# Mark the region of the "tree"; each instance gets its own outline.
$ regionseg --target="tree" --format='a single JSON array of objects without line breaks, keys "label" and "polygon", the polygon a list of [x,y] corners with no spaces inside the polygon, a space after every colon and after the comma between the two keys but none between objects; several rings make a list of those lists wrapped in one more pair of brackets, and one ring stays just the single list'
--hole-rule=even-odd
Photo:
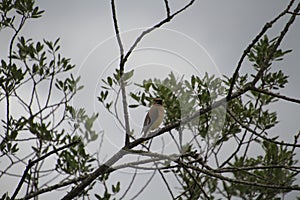
[{"label": "tree", "polygon": [[[159,174],[171,199],[217,199],[222,198],[231,199],[235,197],[242,199],[279,199],[291,191],[300,190],[299,186],[294,184],[299,172],[296,158],[300,133],[293,133],[295,140],[293,144],[280,140],[279,136],[273,137],[271,133],[278,123],[276,110],[271,105],[278,101],[300,104],[300,100],[285,96],[280,93],[288,82],[288,76],[276,67],[290,50],[281,50],[281,44],[299,14],[300,4],[292,0],[280,14],[266,24],[244,51],[232,76],[220,78],[208,73],[201,77],[194,75],[188,78],[175,76],[172,72],[165,79],[150,79],[134,84],[138,92],[127,91],[135,72],[126,68],[132,53],[146,36],[171,21],[179,14],[186,11],[194,4],[195,0],[191,0],[177,10],[173,10],[168,1],[164,1],[166,17],[153,26],[146,29],[138,36],[129,49],[125,49],[120,32],[115,1],[110,0],[116,40],[119,48],[119,64],[114,73],[102,80],[102,87],[97,100],[122,124],[124,135],[124,146],[103,163],[96,159],[96,155],[88,153],[86,146],[89,142],[97,140],[98,135],[107,134],[93,129],[93,125],[99,114],[88,115],[84,108],[75,108],[71,103],[72,98],[84,87],[79,84],[80,78],[72,74],[75,65],[70,64],[70,59],[63,57],[60,53],[59,39],[52,41],[45,40],[36,42],[21,35],[21,31],[28,20],[40,18],[44,11],[40,10],[33,0],[3,0],[0,4],[2,18],[0,26],[1,30],[9,29],[13,32],[9,43],[8,57],[1,59],[0,83],[1,87],[0,101],[5,107],[5,114],[2,119],[1,144],[1,161],[6,164],[1,171],[1,181],[8,177],[16,181],[16,187],[11,194],[5,191],[1,199],[30,198],[37,199],[41,194],[48,193],[55,194],[56,190],[68,186],[72,186],[62,199],[72,199],[80,196],[101,199],[109,199],[124,198],[133,187],[138,171],[149,171],[153,172],[146,184],[133,197],[138,197],[152,180],[154,173]],[[163,128],[153,132],[146,138],[139,138],[137,131],[130,128],[132,122],[127,110],[150,105],[152,98],[157,96],[163,99],[166,111]],[[149,140],[156,140],[169,134],[172,139],[172,154],[157,152],[143,143]],[[121,181],[114,183],[110,182],[111,173],[125,168],[133,168],[132,178],[128,184]],[[278,21],[285,16],[287,20],[278,36],[270,39],[267,34]],[[246,59],[251,63],[253,71],[243,75],[240,70]],[[117,104],[122,104],[122,119],[115,108]],[[22,174],[14,174],[13,167],[22,167]],[[93,188],[103,186],[102,190],[91,196]],[[254,146],[257,150],[253,156],[249,153]],[[129,157],[130,161],[120,162],[124,157]],[[230,150],[225,159],[222,152]],[[176,189],[172,180],[176,179]],[[129,105],[129,99],[135,102]],[[24,93],[28,88],[30,92]]]}]

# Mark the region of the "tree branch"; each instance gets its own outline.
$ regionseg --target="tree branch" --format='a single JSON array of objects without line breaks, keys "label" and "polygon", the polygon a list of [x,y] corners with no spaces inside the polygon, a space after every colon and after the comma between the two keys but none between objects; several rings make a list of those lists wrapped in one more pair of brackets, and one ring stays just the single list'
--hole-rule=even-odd
[{"label": "tree branch", "polygon": [[154,170],[152,174],[149,179],[148,179],[143,187],[129,200],[133,200],[139,196],[145,189],[150,183],[154,177],[154,176],[156,172],[156,170]]},{"label": "tree branch", "polygon": [[68,144],[63,146],[57,149],[55,149],[40,157],[35,160],[31,161],[30,159],[28,162],[28,164],[25,169],[23,173],[23,175],[20,181],[11,198],[11,200],[13,200],[15,199],[23,184],[25,180],[29,170],[37,163],[40,161],[41,161],[53,154],[58,152],[62,150],[70,147],[75,145],[79,143],[78,141]]},{"label": "tree branch", "polygon": [[285,100],[291,102],[295,103],[300,104],[300,99],[293,98],[278,94],[262,89],[254,87],[251,87],[251,90],[254,91],[265,94],[270,95],[270,96]]},{"label": "tree branch", "polygon": [[119,31],[117,18],[116,13],[115,3],[114,0],[111,0],[112,15],[113,17],[114,28],[120,51],[120,61],[119,65],[120,69],[120,85],[121,89],[122,99],[123,108],[126,133],[125,136],[125,145],[127,145],[130,141],[130,131],[129,116],[127,99],[126,95],[125,82],[123,78],[124,78],[124,68],[125,64],[124,59],[124,51],[123,44],[121,40],[120,32]]},{"label": "tree branch", "polygon": [[237,168],[233,167],[229,167],[217,169],[215,169],[212,171],[219,173],[224,173],[240,171],[248,171],[252,170],[267,169],[287,169],[293,171],[299,172],[300,171],[300,167],[298,166],[294,166],[276,165],[263,165],[261,166],[253,166],[239,167]]},{"label": "tree branch", "polygon": [[161,21],[157,24],[150,28],[142,32],[136,39],[133,44],[128,51],[124,57],[124,49],[119,30],[117,17],[115,5],[115,1],[111,0],[112,15],[113,19],[114,26],[115,32],[119,47],[120,51],[120,61],[119,65],[120,69],[120,77],[121,77],[120,81],[122,96],[123,108],[125,124],[126,133],[125,136],[125,146],[129,144],[130,140],[130,131],[129,116],[127,99],[126,94],[125,84],[123,78],[125,64],[133,51],[139,43],[144,37],[144,36],[148,34],[154,30],[160,27],[164,24],[170,21],[174,17],[185,10],[193,4],[195,0],[191,0],[187,5],[180,9],[176,12],[174,14],[170,15],[170,9],[167,0],[163,0],[165,1],[166,10],[167,14],[167,18]]},{"label": "tree branch", "polygon": [[41,189],[33,193],[29,193],[29,194],[22,198],[22,200],[27,200],[44,193],[52,191],[69,185],[80,182],[81,181],[86,178],[87,175],[82,175],[84,176],[81,176],[77,178],[62,182],[59,183],[48,187],[46,188]]},{"label": "tree branch", "polygon": [[[118,44],[120,52],[120,63],[124,62],[123,61],[124,53],[124,49],[120,34],[119,30],[117,17],[115,5],[115,1],[113,0],[111,0],[112,15],[113,19],[114,28]],[[124,71],[124,69],[120,70],[123,71]]]},{"label": "tree branch", "polygon": [[271,28],[273,24],[277,22],[279,19],[289,12],[289,10],[293,4],[295,0],[291,0],[286,9],[271,21],[266,23],[260,32],[252,41],[249,45],[244,51],[238,63],[234,73],[232,77],[232,80],[227,97],[229,99],[232,94],[234,85],[238,76],[239,71],[245,58],[252,48],[266,32],[267,30]]},{"label": "tree branch", "polygon": [[300,187],[298,186],[288,186],[280,185],[264,184],[239,180],[223,176],[217,173],[212,172],[212,171],[196,167],[197,166],[187,164],[180,161],[181,160],[179,160],[174,161],[180,165],[180,166],[189,168],[207,175],[210,176],[229,182],[237,184],[240,184],[252,186],[266,188],[276,189],[295,190],[300,190]]},{"label": "tree branch", "polygon": [[148,138],[139,138],[129,143],[122,148],[108,160],[104,164],[100,166],[92,173],[88,175],[86,179],[81,182],[78,186],[73,189],[66,195],[61,200],[70,200],[77,196],[81,191],[95,180],[99,176],[107,172],[112,169],[111,166],[119,160],[126,154],[128,154],[130,149],[132,149],[137,146],[146,141],[163,134],[171,130],[180,126],[188,123],[192,120],[217,108],[221,106],[225,106],[227,102],[239,97],[251,89],[253,82],[248,83],[242,88],[236,92],[232,93],[232,95],[226,97],[219,100],[204,108],[202,108],[197,112],[191,115],[166,126],[154,132],[149,134]]},{"label": "tree branch", "polygon": [[145,30],[140,34],[132,45],[129,50],[124,57],[124,63],[125,63],[133,51],[136,47],[146,35],[157,29],[163,25],[169,22],[177,15],[184,11],[189,7],[195,2],[195,0],[191,0],[190,2],[180,9],[163,20],[151,27]]},{"label": "tree branch", "polygon": [[[283,39],[287,33],[289,29],[294,22],[297,16],[298,15],[292,15],[289,20],[285,25],[278,38],[276,41],[275,45],[274,45],[272,50],[266,59],[267,63],[271,59],[279,46],[283,40]],[[255,85],[263,75],[264,71],[266,70],[268,66],[266,62],[265,64],[264,62],[265,66],[262,66],[260,70],[259,70],[257,74],[254,78],[252,82],[254,87]],[[300,9],[300,2],[295,9],[294,12],[294,13],[298,13]],[[292,0],[291,2],[293,2]],[[291,6],[291,3],[290,4]]]},{"label": "tree branch", "polygon": [[166,10],[167,18],[171,17],[170,16],[170,12],[171,13],[169,5],[168,0],[164,0]]},{"label": "tree branch", "polygon": [[[275,144],[287,146],[296,147],[300,148],[300,144],[294,144],[282,142],[279,142],[277,141],[266,137],[261,134],[259,134],[255,131],[250,128],[242,123],[241,121],[240,123],[240,119],[239,121],[229,109],[228,111],[229,115],[235,120],[233,121],[236,121],[240,126],[253,134],[258,137],[267,141]],[[264,132],[262,133],[266,134],[268,133]]]}]

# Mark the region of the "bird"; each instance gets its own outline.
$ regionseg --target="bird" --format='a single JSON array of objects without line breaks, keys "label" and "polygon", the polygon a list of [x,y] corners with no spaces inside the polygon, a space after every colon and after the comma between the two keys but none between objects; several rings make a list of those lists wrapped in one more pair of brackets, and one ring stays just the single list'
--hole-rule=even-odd
[{"label": "bird", "polygon": [[147,137],[149,132],[159,127],[163,120],[164,116],[164,109],[163,102],[161,98],[154,98],[153,100],[153,104],[147,114],[146,114],[141,134],[144,133],[142,138],[146,138]]}]

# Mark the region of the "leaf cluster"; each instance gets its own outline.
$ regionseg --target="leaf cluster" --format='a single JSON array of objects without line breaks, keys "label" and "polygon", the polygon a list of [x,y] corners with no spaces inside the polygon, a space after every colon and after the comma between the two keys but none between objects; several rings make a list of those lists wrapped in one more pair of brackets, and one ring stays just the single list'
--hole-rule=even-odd
[{"label": "leaf cluster", "polygon": [[[256,157],[248,157],[248,158],[236,156],[234,162],[230,166],[236,171],[232,172],[236,179],[254,183],[260,183],[273,185],[290,186],[295,180],[295,176],[298,174],[289,170],[288,168],[296,163],[293,157],[294,155],[293,151],[288,149],[287,147],[280,146],[268,141],[262,141],[262,147],[265,154],[264,156],[260,155]],[[268,188],[264,188],[252,186],[248,186],[240,184],[226,184],[227,191],[230,196],[236,196],[245,198],[250,199],[276,199],[278,193],[286,193],[291,190],[281,190]],[[243,170],[243,168],[248,168],[248,170]]]},{"label": "leaf cluster", "polygon": [[[41,17],[44,11],[40,10],[33,0],[2,0],[0,4],[0,31],[7,28],[13,30],[9,43],[7,58],[0,58],[0,104],[3,109],[3,117],[0,122],[2,128],[0,146],[2,168],[0,178],[7,176],[22,176],[11,172],[11,168],[24,168],[24,164],[28,163],[28,174],[24,174],[25,179],[21,179],[19,185],[26,184],[27,191],[21,195],[28,195],[48,188],[40,184],[41,178],[50,179],[60,174],[60,181],[78,177],[92,171],[94,167],[95,159],[86,150],[87,143],[96,140],[99,133],[95,131],[93,125],[99,114],[87,115],[84,109],[76,109],[71,106],[71,100],[83,86],[79,85],[80,77],[76,77],[71,73],[75,66],[71,64],[71,60],[60,54],[60,40],[51,41],[47,40],[37,41],[20,36],[22,30],[28,19]],[[29,163],[36,163],[32,167]],[[3,199],[9,196],[4,194]],[[20,191],[16,190],[16,194]]]},{"label": "leaf cluster", "polygon": [[21,18],[22,24],[24,23],[24,20],[32,18],[32,19],[39,18],[41,17],[44,12],[44,10],[40,10],[39,6],[35,6],[35,0],[2,0],[0,3],[0,12],[1,18],[0,25],[0,29],[11,28],[15,30],[19,29],[17,28],[18,18]]}]

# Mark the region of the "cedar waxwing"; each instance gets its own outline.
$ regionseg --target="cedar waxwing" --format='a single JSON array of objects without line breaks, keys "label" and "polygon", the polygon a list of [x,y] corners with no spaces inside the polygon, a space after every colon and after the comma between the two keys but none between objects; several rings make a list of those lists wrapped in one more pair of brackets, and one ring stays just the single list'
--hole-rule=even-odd
[{"label": "cedar waxwing", "polygon": [[143,135],[144,139],[148,134],[151,131],[159,127],[159,126],[162,122],[164,117],[164,109],[162,99],[158,98],[154,98],[153,100],[153,104],[147,114],[144,121],[143,128],[141,133],[145,133]]}]

